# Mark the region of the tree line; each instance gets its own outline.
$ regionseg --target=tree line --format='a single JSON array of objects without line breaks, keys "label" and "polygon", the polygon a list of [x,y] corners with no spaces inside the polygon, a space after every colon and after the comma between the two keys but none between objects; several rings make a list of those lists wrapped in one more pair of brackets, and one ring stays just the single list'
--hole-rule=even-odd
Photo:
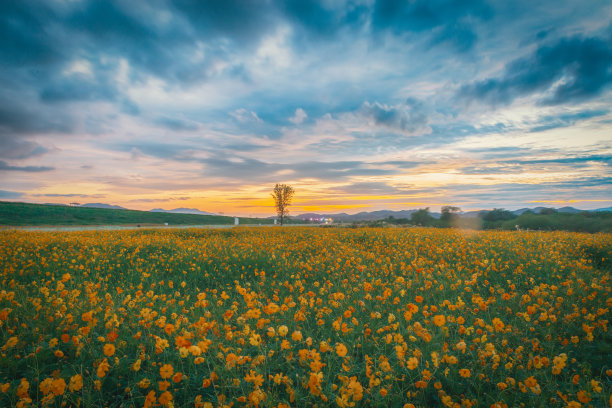
[{"label": "tree line", "polygon": [[418,210],[411,214],[411,218],[401,218],[397,219],[391,216],[382,221],[389,224],[402,225],[429,226],[446,228],[451,227],[485,229],[513,230],[517,229],[528,230],[563,230],[579,232],[612,232],[612,212],[593,212],[585,211],[577,213],[570,213],[560,212],[551,208],[545,208],[536,213],[528,210],[519,215],[504,209],[494,209],[490,211],[483,211],[476,217],[470,217],[462,215],[458,207],[444,206],[438,219],[433,217],[428,208]]}]

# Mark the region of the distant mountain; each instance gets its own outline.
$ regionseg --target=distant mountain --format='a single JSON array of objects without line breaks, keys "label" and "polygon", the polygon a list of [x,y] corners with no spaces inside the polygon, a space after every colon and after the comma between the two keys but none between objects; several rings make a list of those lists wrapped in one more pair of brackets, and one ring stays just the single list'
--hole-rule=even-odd
[{"label": "distant mountain", "polygon": [[612,211],[612,207],[605,207],[607,208],[602,208],[594,210],[590,210],[593,212],[608,212]]},{"label": "distant mountain", "polygon": [[[578,213],[586,211],[610,211],[611,207],[609,209],[591,210],[582,210],[574,208],[575,207],[566,206],[564,207],[554,209],[560,213]],[[521,215],[527,211],[531,211],[537,214],[542,210],[549,207],[536,207],[534,208],[524,208],[517,210],[511,212],[516,215]]]},{"label": "distant mountain", "polygon": [[150,212],[161,212],[170,213],[185,214],[206,215],[216,215],[216,214],[199,210],[194,208],[177,208],[169,210],[166,210],[161,208],[158,208],[150,210]]},{"label": "distant mountain", "polygon": [[126,210],[126,208],[119,206],[115,205],[111,205],[103,203],[86,203],[88,204],[83,204],[79,206],[82,207],[96,208],[111,209],[117,209]]},{"label": "distant mountain", "polygon": [[579,213],[583,211],[572,207],[566,206],[567,207],[558,208],[557,210],[558,212],[567,213]]},{"label": "distant mountain", "polygon": [[[301,220],[306,220],[318,218],[331,218],[335,221],[350,222],[382,220],[391,216],[397,219],[406,218],[411,218],[411,214],[418,210],[402,210],[398,211],[386,210],[378,210],[380,211],[366,212],[362,212],[355,214],[348,214],[344,213],[332,214],[307,213],[294,216],[290,218]],[[435,218],[439,218],[440,214],[432,211],[431,215]]]}]

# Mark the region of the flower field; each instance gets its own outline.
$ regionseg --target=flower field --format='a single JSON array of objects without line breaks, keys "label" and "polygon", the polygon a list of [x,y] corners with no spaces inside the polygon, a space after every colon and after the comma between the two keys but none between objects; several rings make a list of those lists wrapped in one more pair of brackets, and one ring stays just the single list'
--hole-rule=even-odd
[{"label": "flower field", "polygon": [[612,335],[608,330],[611,306],[610,265],[612,238],[609,234],[510,232],[462,232],[457,230],[425,229],[237,228],[229,230],[147,230],[100,232],[0,232],[0,406],[219,407],[296,407],[300,406],[339,407],[601,407],[612,406]]}]

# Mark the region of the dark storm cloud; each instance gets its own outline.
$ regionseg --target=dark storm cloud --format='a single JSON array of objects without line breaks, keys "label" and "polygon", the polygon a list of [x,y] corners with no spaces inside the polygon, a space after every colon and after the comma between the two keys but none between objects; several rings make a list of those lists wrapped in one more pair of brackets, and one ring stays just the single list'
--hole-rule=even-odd
[{"label": "dark storm cloud", "polygon": [[44,172],[54,170],[54,167],[42,166],[14,166],[10,165],[4,161],[0,161],[0,171],[10,171],[33,172]]},{"label": "dark storm cloud", "polygon": [[541,104],[556,105],[587,100],[600,95],[612,82],[612,47],[610,39],[599,37],[584,37],[577,36],[562,39],[553,45],[540,46],[533,54],[513,61],[506,66],[502,76],[472,83],[461,88],[460,97],[481,100],[497,105],[511,103],[515,98],[539,92],[549,91],[551,95],[541,100]]}]

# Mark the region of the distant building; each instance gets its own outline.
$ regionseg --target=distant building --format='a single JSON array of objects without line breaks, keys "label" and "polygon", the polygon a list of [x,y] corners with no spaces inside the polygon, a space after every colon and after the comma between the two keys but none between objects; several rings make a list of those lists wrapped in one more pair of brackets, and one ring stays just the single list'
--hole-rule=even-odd
[{"label": "distant building", "polygon": [[239,225],[239,219],[240,218],[236,217],[234,219],[234,225],[237,225],[235,226]]}]

